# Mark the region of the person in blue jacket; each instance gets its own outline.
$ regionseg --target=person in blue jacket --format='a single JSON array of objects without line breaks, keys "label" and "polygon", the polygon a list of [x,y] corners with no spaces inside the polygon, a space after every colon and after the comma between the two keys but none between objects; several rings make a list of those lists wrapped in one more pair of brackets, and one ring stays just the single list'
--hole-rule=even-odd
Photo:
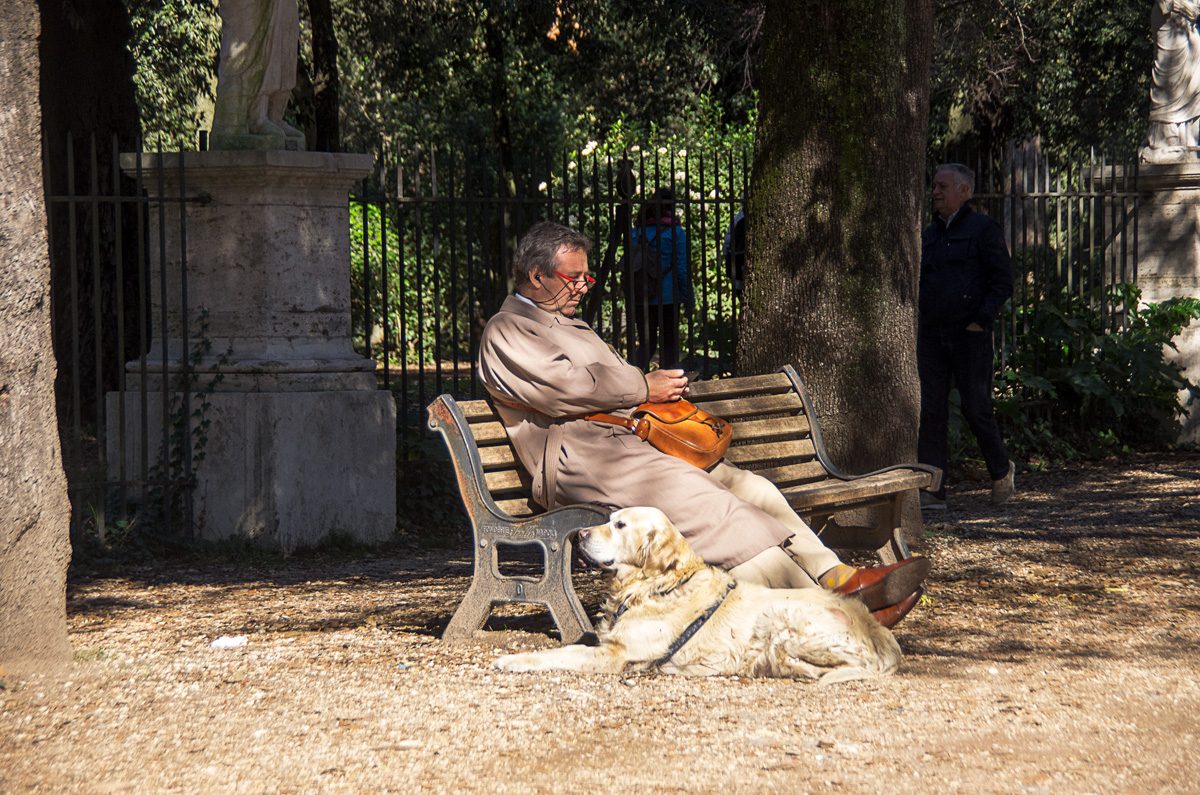
[{"label": "person in blue jacket", "polygon": [[663,340],[659,366],[666,369],[678,367],[680,356],[679,334],[681,307],[694,305],[694,296],[688,267],[689,249],[687,233],[676,215],[674,194],[669,188],[659,188],[644,202],[635,219],[632,237],[634,247],[645,246],[652,253],[657,250],[657,277],[634,273],[634,317],[639,343],[636,356],[638,366],[646,370],[658,349],[660,333]]}]

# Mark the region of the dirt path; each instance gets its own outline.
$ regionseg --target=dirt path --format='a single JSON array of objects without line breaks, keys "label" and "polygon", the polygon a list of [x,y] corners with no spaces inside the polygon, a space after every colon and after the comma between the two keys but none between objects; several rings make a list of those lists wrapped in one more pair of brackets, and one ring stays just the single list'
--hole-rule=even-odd
[{"label": "dirt path", "polygon": [[[817,688],[788,681],[500,674],[488,666],[498,652],[551,644],[535,617],[500,621],[504,629],[470,646],[448,646],[435,639],[467,581],[469,566],[464,554],[429,552],[335,561],[311,560],[264,565],[164,564],[113,574],[75,576],[68,603],[76,658],[68,681],[7,682],[0,692],[0,791],[364,792],[869,792],[1197,792],[1200,769],[1200,455],[1149,458],[1020,478],[1019,502],[1000,512],[987,505],[982,487],[958,495],[956,511],[926,530],[935,568],[928,599],[896,632],[907,655],[900,674],[886,681]],[[248,635],[243,648],[215,651],[209,642],[222,635]],[[595,604],[598,584],[591,579],[580,587],[586,602]]]}]

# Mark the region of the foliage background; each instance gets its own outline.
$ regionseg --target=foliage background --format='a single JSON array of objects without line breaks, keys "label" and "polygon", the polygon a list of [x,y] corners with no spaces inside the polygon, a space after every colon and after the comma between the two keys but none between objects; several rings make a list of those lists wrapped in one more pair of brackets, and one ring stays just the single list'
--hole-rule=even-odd
[{"label": "foliage background", "polygon": [[[723,125],[745,126],[753,113],[764,3],[759,0],[645,0],[386,0],[376,3],[332,0],[332,18],[339,50],[342,145],[345,150],[398,153],[435,142],[510,156],[509,170],[521,171],[545,150],[556,151],[619,129],[645,139],[654,131],[691,138]],[[1117,155],[1132,154],[1144,132],[1153,49],[1148,4],[1139,0],[937,0],[931,81],[930,150],[935,157],[952,146],[995,155],[1009,138],[1040,135],[1047,151],[1057,156],[1095,146]],[[138,100],[146,132],[193,144],[212,91],[219,39],[216,0],[125,0],[132,24]],[[313,73],[307,0],[300,2],[305,27],[299,56],[302,75]],[[303,107],[297,120],[312,125]]]},{"label": "foliage background", "polygon": [[[565,191],[573,175],[561,164],[628,153],[630,147],[653,140],[669,149],[752,149],[757,99],[758,55],[765,4],[759,0],[643,0],[388,0],[370,4],[354,0],[331,0],[340,76],[340,149],[376,153],[386,182],[400,165],[427,178],[430,152],[450,152],[492,180],[491,193],[532,195],[546,182],[549,194]],[[948,156],[998,158],[1008,140],[1036,137],[1041,150],[1057,160],[1094,146],[1117,156],[1132,156],[1144,133],[1153,48],[1147,3],[1135,0],[937,0],[930,100],[929,161]],[[1129,315],[1144,331],[1127,330],[1103,343],[1101,331],[1089,330],[1083,299],[1046,294],[1044,314],[1020,320],[1028,330],[1023,350],[1003,371],[1001,411],[1019,449],[1049,449],[1054,435],[1059,457],[1141,443],[1113,429],[1129,426],[1126,400],[1146,397],[1100,374],[1122,358],[1154,360],[1146,328],[1162,328],[1160,321]],[[216,0],[123,0],[130,15],[138,106],[149,145],[194,145],[212,97],[219,38]],[[398,295],[423,255],[395,237],[400,216],[389,241],[388,293]],[[310,0],[300,0],[303,23],[299,60],[301,75],[312,73]],[[1024,411],[1029,401],[1071,405],[1083,412],[1074,418]],[[378,207],[370,206],[367,248],[380,247]],[[1145,365],[1161,396],[1172,375],[1157,366]],[[445,323],[428,295],[419,324]],[[313,131],[310,109],[300,101],[292,111],[295,121]],[[389,325],[417,329],[418,318],[395,315]],[[1104,396],[1088,393],[1080,384],[1104,384]],[[362,245],[363,224],[355,224],[355,252]],[[362,274],[362,255],[356,255],[355,274]],[[472,307],[455,316],[470,322]],[[381,294],[371,304],[382,313]],[[1069,327],[1074,342],[1061,342]]]},{"label": "foliage background", "polygon": [[1129,0],[937,0],[935,18],[935,50],[931,81],[930,148],[935,155],[957,145],[968,144],[984,155],[997,155],[1007,141],[1040,135],[1044,150],[1057,157],[1095,147],[1118,157],[1131,157],[1144,134],[1149,104],[1149,75],[1155,49],[1149,24],[1151,3]]}]

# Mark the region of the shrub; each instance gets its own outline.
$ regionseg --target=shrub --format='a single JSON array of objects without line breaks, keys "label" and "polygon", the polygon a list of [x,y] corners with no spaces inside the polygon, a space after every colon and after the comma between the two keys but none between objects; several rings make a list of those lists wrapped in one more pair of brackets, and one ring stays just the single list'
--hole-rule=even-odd
[{"label": "shrub", "polygon": [[[1029,460],[1092,457],[1129,449],[1162,448],[1171,444],[1186,408],[1180,394],[1190,393],[1189,403],[1200,390],[1184,376],[1182,365],[1168,358],[1167,351],[1176,347],[1172,340],[1195,319],[1200,319],[1200,298],[1178,298],[1155,304],[1140,304],[1140,290],[1132,284],[1119,284],[1080,295],[1062,291],[1013,310],[1017,337],[999,377],[996,410],[1012,454]],[[1111,311],[1097,311],[1106,305]]]}]

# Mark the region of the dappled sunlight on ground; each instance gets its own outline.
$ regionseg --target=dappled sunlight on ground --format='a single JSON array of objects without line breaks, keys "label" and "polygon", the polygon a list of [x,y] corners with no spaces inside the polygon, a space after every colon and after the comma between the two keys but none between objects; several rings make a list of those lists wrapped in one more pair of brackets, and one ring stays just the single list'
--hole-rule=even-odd
[{"label": "dappled sunlight on ground", "polygon": [[[475,642],[452,646],[437,639],[470,580],[470,550],[393,549],[368,556],[240,563],[162,562],[119,570],[74,572],[67,602],[76,660],[66,680],[6,681],[0,692],[0,791],[182,791],[485,792],[638,791],[925,792],[935,789],[988,792],[1189,791],[1200,772],[1196,756],[1200,658],[1200,456],[1136,457],[1064,471],[1021,474],[1013,503],[991,507],[985,482],[951,485],[951,510],[926,525],[921,551],[935,562],[925,599],[896,632],[907,657],[893,679],[820,688],[784,681],[498,673],[489,664],[501,652],[554,645],[549,619],[531,607],[503,608]],[[583,570],[575,579],[585,605],[594,610],[603,592],[599,573]],[[246,636],[246,645],[225,651],[210,647],[221,636]]]}]

